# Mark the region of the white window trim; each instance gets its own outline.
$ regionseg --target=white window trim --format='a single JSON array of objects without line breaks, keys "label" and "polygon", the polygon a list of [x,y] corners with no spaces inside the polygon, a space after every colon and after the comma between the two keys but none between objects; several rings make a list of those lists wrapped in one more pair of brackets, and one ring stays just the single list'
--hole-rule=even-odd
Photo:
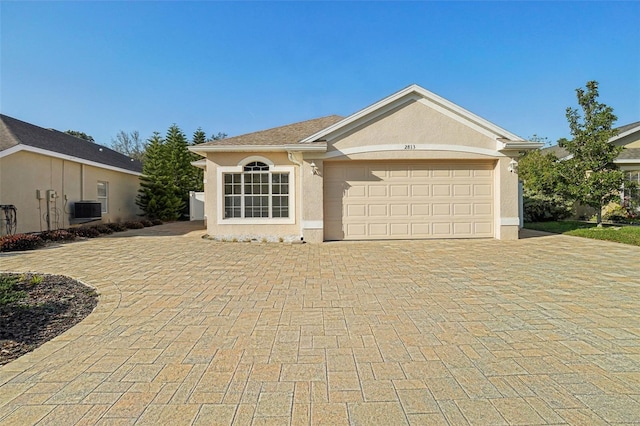
[{"label": "white window trim", "polygon": [[[104,205],[105,209],[103,211],[102,206],[102,201],[101,204],[101,213],[108,213],[109,211],[109,183],[106,181],[97,181],[96,188],[96,197],[97,201],[98,201],[104,200]],[[98,190],[98,185],[100,184],[104,184],[106,191],[106,195],[104,196],[99,195]]]},{"label": "white window trim", "polygon": [[[296,212],[295,208],[296,204],[295,167],[291,166],[275,166],[272,162],[260,157],[248,157],[241,162],[236,166],[225,166],[217,168],[217,184],[216,191],[217,213],[217,225],[254,225],[295,224],[296,216]],[[289,218],[224,218],[224,184],[223,175],[226,173],[244,173],[244,165],[254,161],[260,161],[269,165],[269,173],[289,173]]]}]

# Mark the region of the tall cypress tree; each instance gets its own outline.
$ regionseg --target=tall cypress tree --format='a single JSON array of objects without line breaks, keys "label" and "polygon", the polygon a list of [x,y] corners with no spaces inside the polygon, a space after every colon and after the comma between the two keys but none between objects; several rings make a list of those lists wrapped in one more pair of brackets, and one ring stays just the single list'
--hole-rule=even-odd
[{"label": "tall cypress tree", "polygon": [[194,190],[194,168],[191,164],[192,159],[192,155],[188,148],[188,142],[186,136],[175,123],[167,130],[166,141],[166,148],[168,152],[169,161],[167,165],[167,174],[172,184],[176,189],[176,194],[183,202],[180,214],[189,215],[189,191]]},{"label": "tall cypress tree", "polygon": [[178,219],[185,204],[179,194],[178,188],[168,171],[172,160],[167,145],[158,132],[154,132],[153,136],[149,139],[146,154],[146,160],[143,166],[143,176],[141,176],[140,188],[136,203],[143,211],[146,216],[151,219],[172,220]]},{"label": "tall cypress tree", "polygon": [[[204,182],[204,170],[198,167],[192,167],[194,171],[193,172],[193,185],[194,191],[203,191],[204,189],[203,180]],[[206,142],[206,134],[200,127],[194,132],[192,140],[191,145],[196,145],[201,144]],[[197,154],[191,153],[192,161],[197,161],[204,158]]]}]

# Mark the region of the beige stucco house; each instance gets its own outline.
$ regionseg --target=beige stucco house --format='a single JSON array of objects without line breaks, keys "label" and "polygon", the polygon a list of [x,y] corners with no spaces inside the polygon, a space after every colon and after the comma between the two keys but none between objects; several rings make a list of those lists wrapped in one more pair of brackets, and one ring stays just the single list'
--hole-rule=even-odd
[{"label": "beige stucco house", "polygon": [[43,128],[0,114],[0,205],[4,206],[0,211],[0,219],[5,219],[7,211],[11,208],[16,214],[17,229],[9,229],[6,220],[0,220],[0,234],[32,232],[69,227],[74,224],[122,221],[135,218],[140,211],[135,203],[142,168],[141,163],[108,148],[55,130]]},{"label": "beige stucco house", "polygon": [[453,238],[476,238],[517,239],[520,222],[517,167],[517,159],[522,152],[540,147],[540,144],[529,142],[416,85],[412,85],[347,117],[331,116],[201,144],[189,148],[205,158],[195,163],[205,169],[205,212],[208,235],[223,239],[278,239],[317,242],[334,240]]}]

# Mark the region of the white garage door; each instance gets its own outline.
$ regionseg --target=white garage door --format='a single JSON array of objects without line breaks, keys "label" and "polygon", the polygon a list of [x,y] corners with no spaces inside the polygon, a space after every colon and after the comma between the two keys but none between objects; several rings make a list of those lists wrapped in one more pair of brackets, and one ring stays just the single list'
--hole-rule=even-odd
[{"label": "white garage door", "polygon": [[490,238],[494,236],[493,212],[494,208],[493,169],[492,163],[386,162],[324,162],[324,189],[325,205],[324,218],[325,240],[409,239],[430,238]]}]

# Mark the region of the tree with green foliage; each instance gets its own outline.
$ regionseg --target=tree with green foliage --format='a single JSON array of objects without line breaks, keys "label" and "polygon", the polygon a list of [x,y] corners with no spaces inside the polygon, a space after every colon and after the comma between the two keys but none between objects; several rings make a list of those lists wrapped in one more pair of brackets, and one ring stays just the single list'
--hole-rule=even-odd
[{"label": "tree with green foliage", "polygon": [[602,207],[620,196],[620,190],[624,182],[624,174],[617,166],[614,161],[623,148],[609,142],[618,132],[612,127],[617,119],[613,112],[613,108],[598,101],[598,82],[589,80],[586,85],[586,90],[582,88],[576,89],[577,99],[582,114],[576,109],[567,107],[566,114],[572,136],[571,140],[561,139],[558,144],[569,152],[569,158],[558,163],[559,191],[566,197],[595,208],[597,212],[597,223],[601,225],[602,215]]},{"label": "tree with green foliage", "polygon": [[83,132],[79,131],[72,130],[68,130],[63,133],[65,133],[75,137],[86,140],[90,142],[95,143],[95,141],[93,137]]},{"label": "tree with green foliage", "polygon": [[558,158],[552,153],[544,153],[540,150],[535,150],[526,153],[519,159],[518,174],[523,183],[524,221],[529,222],[538,222],[564,219],[570,217],[573,212],[573,203],[557,193],[558,179]]},{"label": "tree with green foliage", "polygon": [[188,149],[189,144],[186,136],[175,123],[168,130],[165,139],[166,147],[169,157],[169,161],[167,165],[167,174],[173,185],[177,188],[178,194],[183,202],[183,207],[180,213],[188,216],[189,212],[189,191],[192,191],[197,186],[196,179],[196,168],[190,164],[193,159],[192,154]]},{"label": "tree with green foliage", "polygon": [[[204,169],[197,167],[193,167],[194,171],[194,187],[193,191],[200,191],[200,192],[204,190]],[[191,144],[191,146],[201,144],[206,142],[206,134],[200,127],[194,132]],[[203,158],[199,155],[195,153],[191,153],[192,161],[197,161]]]},{"label": "tree with green foliage", "polygon": [[140,179],[140,188],[136,203],[149,219],[159,219],[167,221],[178,219],[184,207],[184,202],[180,194],[179,188],[169,172],[172,159],[167,144],[158,132],[154,132],[153,136],[149,138],[146,151],[146,160],[143,166],[143,174]]}]

